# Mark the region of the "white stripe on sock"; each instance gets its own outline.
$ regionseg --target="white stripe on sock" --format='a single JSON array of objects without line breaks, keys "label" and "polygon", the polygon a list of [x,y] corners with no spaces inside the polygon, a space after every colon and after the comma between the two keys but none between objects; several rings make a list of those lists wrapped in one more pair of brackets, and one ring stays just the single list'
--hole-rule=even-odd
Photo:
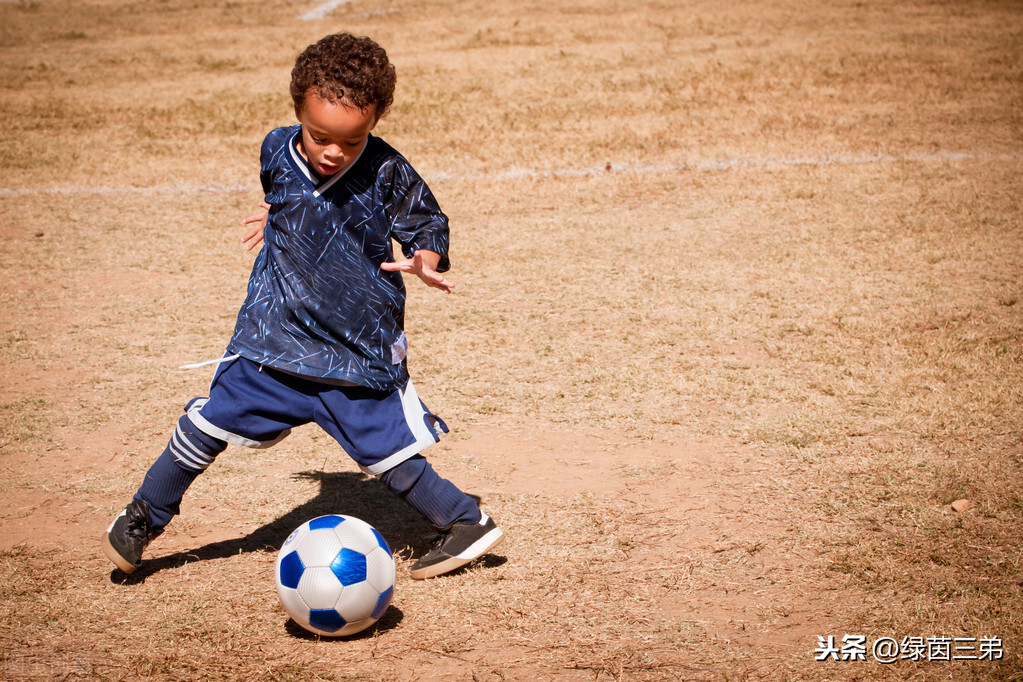
[{"label": "white stripe on sock", "polygon": [[205,455],[197,451],[180,435],[178,430],[176,430],[168,447],[174,455],[176,460],[187,467],[192,469],[205,470],[212,463],[212,459],[208,459]]}]

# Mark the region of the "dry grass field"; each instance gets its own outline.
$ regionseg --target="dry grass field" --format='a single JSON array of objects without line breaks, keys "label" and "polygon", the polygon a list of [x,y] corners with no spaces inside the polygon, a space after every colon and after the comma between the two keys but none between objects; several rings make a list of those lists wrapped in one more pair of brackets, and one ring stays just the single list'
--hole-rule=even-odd
[{"label": "dry grass field", "polygon": [[[22,0],[0,4],[0,679],[551,680],[1023,680],[1023,5],[1016,0],[654,1],[352,0],[332,8],[295,0]],[[269,451],[230,448],[190,490],[180,516],[153,545],[145,568],[126,578],[99,553],[98,538],[163,447],[186,400],[205,393],[212,369],[179,370],[183,364],[219,357],[230,335],[253,256],[241,246],[242,220],[259,202],[258,147],[267,130],[294,121],[286,86],[295,55],[306,45],[338,29],[373,36],[399,69],[397,103],[376,130],[419,168],[452,219],[452,297],[411,283],[407,324],[418,391],[453,431],[428,453],[439,471],[482,499],[509,536],[497,551],[456,574],[420,583],[407,576],[427,528],[315,428],[303,428]],[[276,548],[299,522],[327,512],[354,514],[377,526],[398,552],[395,604],[376,627],[351,639],[317,639],[288,621],[272,583]],[[816,660],[822,636],[856,659],[848,637],[863,636],[866,660]],[[888,664],[872,654],[885,637],[907,643]]]}]

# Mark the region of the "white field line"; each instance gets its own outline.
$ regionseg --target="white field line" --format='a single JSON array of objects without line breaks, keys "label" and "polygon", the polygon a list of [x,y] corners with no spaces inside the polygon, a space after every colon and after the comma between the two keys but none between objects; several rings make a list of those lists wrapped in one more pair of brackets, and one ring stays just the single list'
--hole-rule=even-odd
[{"label": "white field line", "polygon": [[207,193],[233,193],[250,192],[259,188],[259,184],[235,184],[213,185],[175,184],[147,187],[103,186],[66,186],[15,188],[0,188],[0,198],[4,197],[34,195],[122,195],[162,193],[192,194]]},{"label": "white field line", "polygon": [[947,152],[932,154],[916,154],[901,156],[881,154],[866,156],[833,155],[817,157],[767,158],[743,158],[695,161],[666,164],[609,164],[599,167],[540,170],[514,169],[499,172],[474,174],[442,173],[435,174],[430,178],[435,181],[538,178],[562,178],[582,177],[612,173],[659,174],[688,171],[704,171],[775,167],[853,165],[880,163],[940,162],[981,159],[1002,159],[1023,158],[1023,153],[989,153]]},{"label": "white field line", "polygon": [[323,19],[335,9],[350,2],[350,0],[328,0],[301,15],[299,19],[305,21]]},{"label": "white field line", "polygon": [[[741,158],[697,161],[666,164],[621,164],[608,166],[538,170],[522,169],[475,173],[434,173],[427,178],[431,182],[474,181],[588,177],[607,174],[662,174],[691,171],[714,171],[750,168],[818,167],[894,163],[927,163],[969,160],[1009,160],[1023,158],[1023,153],[944,152],[928,154],[924,153],[899,156],[884,154],[861,156],[834,155],[814,157],[766,158]],[[9,188],[0,187],[0,197],[35,195],[119,195],[163,193],[191,194],[210,193],[238,193],[259,191],[259,184],[252,183],[212,185],[182,184],[159,185],[150,187],[84,186],[68,186]]]}]

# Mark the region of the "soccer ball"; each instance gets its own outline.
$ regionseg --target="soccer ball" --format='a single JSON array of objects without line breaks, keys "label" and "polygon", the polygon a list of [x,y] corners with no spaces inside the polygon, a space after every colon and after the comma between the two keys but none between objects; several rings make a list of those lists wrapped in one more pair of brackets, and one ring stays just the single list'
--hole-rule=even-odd
[{"label": "soccer ball", "polygon": [[377,530],[360,519],[343,515],[326,515],[307,521],[292,532],[279,551],[275,568],[277,592],[284,609],[296,623],[312,633],[330,636],[342,636],[354,634],[372,625],[384,614],[392,599],[396,572],[393,556],[386,542]]}]

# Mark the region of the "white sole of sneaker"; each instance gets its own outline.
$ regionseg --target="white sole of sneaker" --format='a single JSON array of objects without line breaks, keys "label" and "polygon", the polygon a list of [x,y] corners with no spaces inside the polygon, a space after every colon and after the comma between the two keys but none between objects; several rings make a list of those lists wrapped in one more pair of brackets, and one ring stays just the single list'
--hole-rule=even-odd
[{"label": "white sole of sneaker", "polygon": [[131,574],[138,568],[124,560],[111,543],[109,537],[109,532],[103,533],[101,546],[104,553],[117,567],[120,570],[126,574]]},{"label": "white sole of sneaker", "polygon": [[114,520],[107,529],[107,531],[103,534],[101,546],[105,554],[117,567],[120,570],[126,574],[130,574],[135,571],[137,567],[127,562],[119,553],[110,541],[110,534],[119,519],[126,515],[126,511],[122,511]]}]

